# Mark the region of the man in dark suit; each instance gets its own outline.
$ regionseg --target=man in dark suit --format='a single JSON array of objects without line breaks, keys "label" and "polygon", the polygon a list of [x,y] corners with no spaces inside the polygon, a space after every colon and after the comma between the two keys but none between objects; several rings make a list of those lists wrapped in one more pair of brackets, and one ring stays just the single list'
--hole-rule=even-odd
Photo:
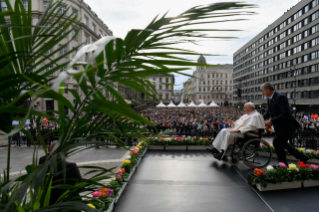
[{"label": "man in dark suit", "polygon": [[[55,188],[54,187],[60,184],[76,185],[76,181],[69,179],[81,179],[81,175],[79,169],[76,164],[77,163],[66,162],[66,180],[64,184],[63,170],[62,163],[58,163],[57,166],[57,172],[58,174],[53,177],[52,187],[51,192],[51,197],[49,203],[49,205],[54,205],[62,194],[66,191],[65,189]],[[56,141],[51,144],[49,148],[49,152],[52,152],[57,142]],[[45,162],[45,156],[44,156],[39,159],[39,163],[40,165]],[[52,157],[55,156],[56,152],[52,153]],[[80,198],[79,194],[77,197]],[[76,212],[78,211],[74,211],[72,212]]]},{"label": "man in dark suit", "polygon": [[[269,98],[267,99],[268,108],[266,112],[263,116],[265,120],[265,125],[271,127],[273,124],[275,131],[275,137],[273,141],[273,145],[276,151],[278,157],[278,161],[284,163],[288,166],[287,162],[285,150],[286,149],[293,155],[298,159],[306,163],[309,157],[301,153],[297,150],[292,145],[288,143],[288,140],[291,140],[294,130],[294,121],[289,106],[288,100],[286,96],[280,93],[276,92],[273,86],[269,83],[265,83],[261,88],[264,95]],[[271,118],[268,120],[266,119]]]}]

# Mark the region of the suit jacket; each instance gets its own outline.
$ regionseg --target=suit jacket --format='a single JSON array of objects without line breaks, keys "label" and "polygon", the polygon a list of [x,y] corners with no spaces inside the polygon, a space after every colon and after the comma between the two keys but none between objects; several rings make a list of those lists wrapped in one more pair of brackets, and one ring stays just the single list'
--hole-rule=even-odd
[{"label": "suit jacket", "polygon": [[[69,180],[67,179],[73,178],[77,178],[81,179],[82,178],[78,167],[77,167],[76,163],[66,162],[66,179],[65,184],[71,185],[75,185],[77,183],[73,180]],[[53,178],[52,187],[53,187],[59,184],[64,184],[63,177],[63,170],[62,163],[59,163],[57,166],[57,170],[59,174],[58,174],[54,177]],[[66,191],[65,189],[53,188],[52,188],[51,192],[50,205],[54,205],[61,195]],[[45,162],[45,156],[44,156],[39,159],[39,164],[41,164]]]},{"label": "suit jacket", "polygon": [[292,116],[291,109],[290,111],[288,100],[286,96],[280,93],[276,92],[273,95],[272,99],[268,99],[268,108],[264,115],[263,114],[264,119],[268,119],[270,117],[274,127],[276,135],[284,135],[288,133],[288,134],[292,135],[292,133],[294,129],[294,125],[295,123]]}]

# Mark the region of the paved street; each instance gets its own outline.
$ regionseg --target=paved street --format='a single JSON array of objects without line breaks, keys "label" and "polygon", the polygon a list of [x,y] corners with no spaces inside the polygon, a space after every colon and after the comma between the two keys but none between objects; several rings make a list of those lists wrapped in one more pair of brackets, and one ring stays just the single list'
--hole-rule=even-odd
[{"label": "paved street", "polygon": [[[94,148],[86,150],[70,157],[67,161],[74,162],[88,162],[93,161],[110,160],[121,159],[127,151],[125,149],[107,148],[102,147],[99,149]],[[11,147],[11,172],[23,171],[25,166],[32,163],[33,152],[33,148],[25,147]],[[3,148],[0,148],[0,169],[1,171],[6,168],[7,156],[7,147]],[[38,158],[44,155],[44,150],[40,149],[36,152],[38,152]]]}]

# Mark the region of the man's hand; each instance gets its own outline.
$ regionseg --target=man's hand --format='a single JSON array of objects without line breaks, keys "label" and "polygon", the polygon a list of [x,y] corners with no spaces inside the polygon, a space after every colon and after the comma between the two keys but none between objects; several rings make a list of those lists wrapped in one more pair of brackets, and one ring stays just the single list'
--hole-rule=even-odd
[{"label": "man's hand", "polygon": [[233,133],[239,133],[241,131],[237,130],[231,130],[228,132]]},{"label": "man's hand", "polygon": [[265,121],[265,125],[271,127],[272,125],[272,124],[271,120],[267,120],[269,121]]}]

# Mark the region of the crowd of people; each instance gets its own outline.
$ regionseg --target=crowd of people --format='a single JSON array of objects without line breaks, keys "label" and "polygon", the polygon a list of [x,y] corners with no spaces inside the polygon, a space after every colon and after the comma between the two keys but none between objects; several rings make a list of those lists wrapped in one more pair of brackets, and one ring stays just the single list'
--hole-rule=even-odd
[{"label": "crowd of people", "polygon": [[295,115],[295,117],[300,126],[302,131],[319,131],[319,121],[318,114],[313,114],[315,113],[310,114],[303,112],[297,112]]},{"label": "crowd of people", "polygon": [[150,120],[154,124],[158,131],[163,131],[169,129],[174,129],[176,133],[182,133],[180,134],[190,135],[192,131],[203,131],[217,129],[229,128],[230,126],[227,120],[235,120],[244,114],[243,110],[236,109],[232,107],[223,107],[219,108],[199,108],[195,109],[189,108],[147,108],[141,111],[141,115]]}]

